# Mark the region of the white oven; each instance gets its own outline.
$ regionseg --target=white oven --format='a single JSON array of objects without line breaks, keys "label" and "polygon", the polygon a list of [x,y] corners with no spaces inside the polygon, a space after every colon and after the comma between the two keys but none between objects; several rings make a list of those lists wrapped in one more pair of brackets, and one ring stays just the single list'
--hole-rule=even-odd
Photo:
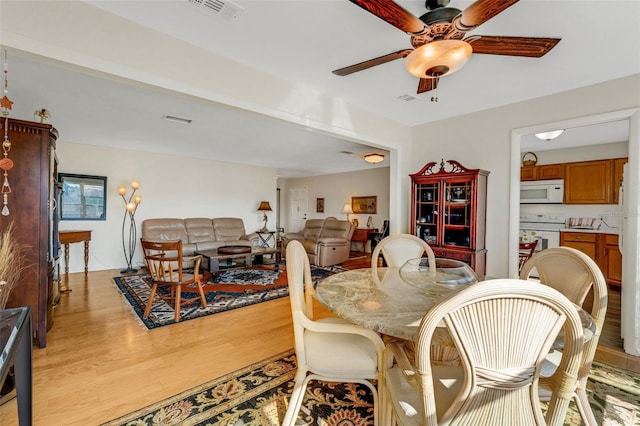
[{"label": "white oven", "polygon": [[535,239],[539,241],[536,248],[537,251],[560,246],[560,229],[565,227],[566,218],[561,215],[529,214],[524,214],[520,216],[520,240],[524,242],[528,242]]},{"label": "white oven", "polygon": [[564,181],[560,179],[556,180],[547,180],[529,181],[521,182],[520,197],[520,204],[563,204],[564,188]]}]

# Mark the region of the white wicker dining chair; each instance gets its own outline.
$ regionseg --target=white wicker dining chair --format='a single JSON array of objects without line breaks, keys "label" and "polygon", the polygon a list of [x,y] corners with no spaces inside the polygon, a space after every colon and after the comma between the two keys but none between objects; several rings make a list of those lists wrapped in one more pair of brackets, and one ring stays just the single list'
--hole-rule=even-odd
[{"label": "white wicker dining chair", "polygon": [[[410,362],[401,343],[389,343],[384,356],[395,360],[396,364],[385,371],[385,387],[382,393],[383,405],[383,420],[385,424],[418,425],[459,425],[538,424],[562,425],[571,397],[571,389],[575,386],[582,344],[583,328],[576,308],[565,296],[548,286],[516,279],[496,279],[472,285],[444,299],[427,312],[420,323],[416,340],[415,364]],[[559,368],[552,378],[553,392],[545,418],[539,402],[537,385],[544,358],[557,335],[564,326],[564,349]],[[447,329],[461,355],[461,365],[457,367],[432,365],[429,350],[434,330],[442,325]]]},{"label": "white wicker dining chair", "polygon": [[431,247],[423,240],[411,234],[395,234],[383,238],[376,246],[371,257],[371,267],[373,276],[375,280],[379,280],[377,271],[379,254],[382,254],[387,265],[387,267],[400,268],[407,260],[421,257],[426,253],[429,260],[428,263],[430,268],[435,268],[435,256]]},{"label": "white wicker dining chair", "polygon": [[283,423],[285,426],[294,425],[303,400],[307,385],[310,380],[318,380],[330,382],[348,382],[364,384],[372,391],[374,402],[374,421],[377,426],[379,419],[380,405],[378,401],[378,389],[369,380],[377,380],[378,388],[383,383],[382,370],[382,360],[384,344],[379,335],[374,332],[348,322],[340,318],[331,317],[314,320],[312,307],[314,291],[309,262],[305,249],[300,242],[293,240],[286,247],[286,267],[291,307],[292,311],[297,369],[294,387]]},{"label": "white wicker dining chair", "polygon": [[[587,255],[574,248],[566,247],[558,247],[544,250],[536,254],[527,261],[521,269],[520,279],[529,279],[536,270],[540,282],[557,290],[563,294],[571,301],[581,307],[584,303],[587,295],[592,292],[592,303],[590,313],[594,321],[595,329],[594,335],[584,343],[577,385],[573,396],[584,424],[595,426],[597,423],[587,398],[586,385],[599,340],[606,314],[608,298],[608,291],[606,280],[597,264]],[[548,370],[553,371],[557,366],[557,359],[560,354],[556,351],[547,357],[547,362],[543,374]],[[546,400],[549,396],[547,380],[540,380],[541,399]]]}]

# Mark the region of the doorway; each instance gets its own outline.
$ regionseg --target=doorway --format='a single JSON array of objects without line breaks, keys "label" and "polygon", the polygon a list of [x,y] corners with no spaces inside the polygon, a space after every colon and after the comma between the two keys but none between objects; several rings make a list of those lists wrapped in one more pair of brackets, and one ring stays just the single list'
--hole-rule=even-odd
[{"label": "doorway", "polygon": [[629,124],[629,141],[628,150],[630,179],[624,190],[627,195],[628,207],[624,213],[628,218],[626,227],[622,232],[622,237],[627,243],[623,248],[623,259],[628,259],[623,265],[622,332],[624,340],[624,351],[628,354],[636,356],[640,355],[640,288],[640,272],[634,259],[638,260],[640,251],[639,235],[640,221],[638,213],[640,202],[639,198],[640,178],[640,109],[636,108],[580,118],[516,129],[512,132],[510,208],[509,263],[509,276],[517,276],[517,251],[518,253],[520,207],[519,202],[521,151],[522,141],[525,136],[540,132],[586,126],[623,120],[627,120]]}]

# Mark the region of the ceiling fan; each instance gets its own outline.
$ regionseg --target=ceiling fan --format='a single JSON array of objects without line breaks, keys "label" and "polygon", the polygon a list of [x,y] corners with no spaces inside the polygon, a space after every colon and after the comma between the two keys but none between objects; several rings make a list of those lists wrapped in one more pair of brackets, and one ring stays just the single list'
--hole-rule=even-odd
[{"label": "ceiling fan", "polygon": [[420,78],[417,94],[436,89],[440,77],[451,74],[461,68],[473,53],[530,57],[541,57],[551,50],[561,38],[493,36],[472,35],[463,39],[465,34],[492,18],[517,2],[519,0],[478,0],[463,11],[452,7],[446,7],[450,0],[426,0],[425,5],[428,11],[418,18],[391,0],[348,0],[410,35],[413,49],[405,49],[332,71],[335,75],[344,76],[404,57],[408,72]]}]

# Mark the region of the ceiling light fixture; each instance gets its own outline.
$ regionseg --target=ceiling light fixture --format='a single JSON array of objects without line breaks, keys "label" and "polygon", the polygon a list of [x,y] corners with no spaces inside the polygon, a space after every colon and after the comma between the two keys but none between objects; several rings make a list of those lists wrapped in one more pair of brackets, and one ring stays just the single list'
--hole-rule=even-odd
[{"label": "ceiling light fixture", "polygon": [[547,132],[537,133],[534,135],[538,138],[542,140],[550,141],[560,136],[564,131],[564,129],[560,129],[562,130],[556,130]]},{"label": "ceiling light fixture", "polygon": [[462,67],[468,60],[472,53],[472,48],[470,44],[461,40],[438,40],[425,44],[413,50],[405,59],[405,65],[408,72],[417,77],[422,78],[436,78],[453,73]]},{"label": "ceiling light fixture", "polygon": [[190,119],[189,119],[168,115],[163,115],[162,118],[163,120],[170,121],[183,124],[189,124],[193,121]]},{"label": "ceiling light fixture", "polygon": [[378,153],[369,153],[363,155],[363,159],[367,162],[372,164],[376,164],[382,162],[385,158],[384,154]]}]

